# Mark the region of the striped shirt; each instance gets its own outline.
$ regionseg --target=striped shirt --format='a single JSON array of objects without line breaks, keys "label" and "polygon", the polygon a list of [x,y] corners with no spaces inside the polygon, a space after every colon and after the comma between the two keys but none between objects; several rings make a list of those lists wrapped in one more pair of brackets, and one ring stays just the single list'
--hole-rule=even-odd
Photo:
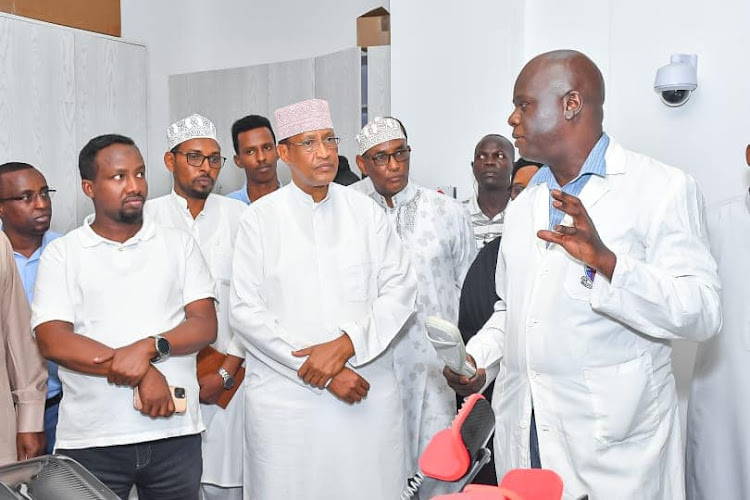
[{"label": "striped shirt", "polygon": [[[533,177],[530,181],[528,187],[534,185],[546,183],[550,191],[556,189],[573,196],[578,197],[591,176],[594,175],[604,177],[606,173],[606,169],[605,154],[610,141],[609,136],[605,133],[600,138],[594,146],[583,164],[577,177],[562,187],[559,184],[548,165],[544,165]],[[549,201],[549,229],[552,230],[554,226],[560,224],[565,214],[560,210],[553,206],[554,197],[550,196]]]},{"label": "striped shirt", "polygon": [[461,202],[469,213],[477,247],[479,249],[483,248],[489,242],[502,235],[504,224],[505,211],[502,211],[492,218],[485,215],[479,206],[477,197],[476,195],[468,199]]}]

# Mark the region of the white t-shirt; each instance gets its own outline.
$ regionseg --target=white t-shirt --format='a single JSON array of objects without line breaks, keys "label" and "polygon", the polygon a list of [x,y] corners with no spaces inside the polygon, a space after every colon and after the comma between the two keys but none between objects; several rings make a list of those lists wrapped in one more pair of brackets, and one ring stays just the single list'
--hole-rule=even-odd
[{"label": "white t-shirt", "polygon": [[[215,296],[214,284],[205,261],[192,236],[181,230],[166,228],[145,221],[140,231],[122,244],[101,237],[91,229],[92,215],[77,229],[49,244],[40,261],[32,313],[32,327],[55,320],[72,323],[75,332],[114,348],[124,346],[143,338],[170,330],[185,320],[184,306],[194,301]],[[196,354],[172,357],[156,365],[171,385],[186,388],[188,412],[154,420],[133,408],[133,388],[109,384],[105,377],[86,375],[60,366],[59,372],[64,394],[59,410],[56,447],[71,449],[129,444],[198,433],[204,430],[199,410],[196,370]]]}]

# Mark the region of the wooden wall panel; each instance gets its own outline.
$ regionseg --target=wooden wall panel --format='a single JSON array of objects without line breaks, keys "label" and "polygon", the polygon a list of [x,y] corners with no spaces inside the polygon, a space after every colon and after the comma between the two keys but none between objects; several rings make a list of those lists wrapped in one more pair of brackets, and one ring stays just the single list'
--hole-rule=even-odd
[{"label": "wooden wall panel", "polygon": [[[76,32],[75,36],[76,126],[76,145],[78,150],[92,138],[99,135],[109,133],[119,133],[132,138],[145,156],[147,152],[147,66],[146,49],[142,46]],[[92,202],[81,193],[77,200],[76,208],[78,221],[82,221],[85,216],[93,211]],[[147,167],[147,171],[164,168],[155,158]]]},{"label": "wooden wall panel", "polygon": [[329,103],[333,123],[337,134],[341,139],[339,154],[347,157],[354,172],[358,172],[355,162],[357,151],[355,136],[360,130],[361,113],[360,48],[352,48],[346,50],[315,58],[315,97],[326,99]]},{"label": "wooden wall panel", "polygon": [[[367,51],[368,63],[368,114],[370,120],[378,116],[389,116],[391,113],[391,95],[390,91],[391,87],[390,82],[391,74],[390,69],[391,65],[390,58],[390,46],[378,46],[374,47],[368,47]],[[404,124],[407,129],[408,132],[408,125]]]},{"label": "wooden wall panel", "polygon": [[75,89],[73,32],[41,24],[0,16],[0,152],[0,162],[19,161],[30,163],[43,172],[51,188],[58,189],[53,201],[53,229],[59,232],[66,232],[77,225],[75,200],[80,190],[77,172],[77,151],[75,136]]}]

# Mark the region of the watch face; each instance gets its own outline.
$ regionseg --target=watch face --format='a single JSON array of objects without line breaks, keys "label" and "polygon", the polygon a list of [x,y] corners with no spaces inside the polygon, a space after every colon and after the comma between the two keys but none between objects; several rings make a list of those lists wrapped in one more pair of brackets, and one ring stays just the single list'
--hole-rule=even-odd
[{"label": "watch face", "polygon": [[162,337],[157,339],[157,350],[161,356],[168,356],[170,353],[171,347],[168,340]]},{"label": "watch face", "polygon": [[232,376],[228,376],[224,381],[224,388],[228,390],[229,389],[231,389],[234,385],[235,382],[233,377]]}]

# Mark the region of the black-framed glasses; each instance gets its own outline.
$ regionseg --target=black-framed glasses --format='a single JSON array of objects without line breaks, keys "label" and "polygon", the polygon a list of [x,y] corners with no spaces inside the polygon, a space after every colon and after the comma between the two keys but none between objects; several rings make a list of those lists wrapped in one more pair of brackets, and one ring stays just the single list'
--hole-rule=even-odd
[{"label": "black-framed glasses", "polygon": [[26,192],[21,195],[17,196],[4,198],[0,198],[0,202],[15,201],[21,202],[29,204],[36,201],[37,197],[44,201],[49,201],[53,196],[56,191],[55,189],[42,188],[39,192]]},{"label": "black-framed glasses", "polygon": [[301,147],[307,152],[312,152],[318,150],[320,146],[321,142],[328,149],[337,149],[340,142],[340,137],[328,137],[322,140],[316,138],[312,139],[306,139],[300,142],[290,142],[288,143],[296,146]]},{"label": "black-framed glasses", "polygon": [[397,162],[402,163],[409,159],[411,150],[412,149],[408,146],[404,149],[399,149],[391,153],[382,152],[372,156],[367,157],[377,166],[386,166],[390,162],[390,158],[393,157]]},{"label": "black-framed glasses", "polygon": [[185,156],[188,164],[193,167],[201,167],[204,161],[207,159],[210,168],[219,169],[224,165],[226,158],[218,154],[207,156],[197,152],[191,152],[173,151],[174,154],[181,154]]}]

